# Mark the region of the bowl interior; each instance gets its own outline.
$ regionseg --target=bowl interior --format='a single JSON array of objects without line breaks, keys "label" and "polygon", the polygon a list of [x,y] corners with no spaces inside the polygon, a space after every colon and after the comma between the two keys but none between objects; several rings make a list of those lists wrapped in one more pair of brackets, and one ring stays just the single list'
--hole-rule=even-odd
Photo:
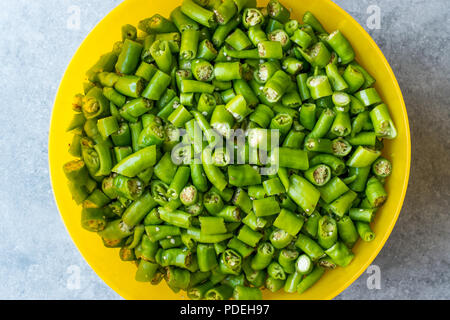
[{"label": "bowl interior", "polygon": [[[72,136],[64,131],[72,116],[71,103],[74,94],[81,92],[86,70],[97,60],[100,55],[111,50],[114,43],[120,39],[120,27],[127,23],[137,25],[138,21],[157,13],[168,17],[172,9],[181,4],[180,0],[151,1],[145,0],[126,0],[105,17],[93,30],[78,49],[66,71],[57,94],[52,115],[49,140],[49,161],[52,185],[58,207],[65,224],[73,240],[88,263],[109,286],[126,299],[187,299],[186,294],[174,294],[163,282],[157,286],[136,282],[134,276],[136,269],[135,264],[123,262],[119,259],[118,249],[106,249],[97,234],[85,231],[80,225],[80,214],[81,208],[72,201],[62,169],[63,164],[72,159],[67,150]],[[386,188],[389,194],[389,199],[378,213],[373,226],[377,238],[369,243],[358,242],[354,248],[355,260],[346,268],[340,268],[327,272],[319,282],[304,294],[287,294],[282,290],[275,294],[264,292],[264,299],[330,299],[335,297],[352,283],[368,266],[380,251],[392,230],[400,212],[406,191],[409,176],[410,162],[410,135],[407,115],[401,92],[392,70],[379,48],[359,24],[348,14],[329,0],[282,0],[283,4],[293,10],[293,17],[300,20],[306,10],[313,12],[329,32],[339,28],[352,44],[358,60],[377,80],[376,88],[389,108],[399,134],[395,140],[386,143],[383,155],[393,161],[393,175],[387,180]],[[262,6],[268,1],[258,1]]]}]

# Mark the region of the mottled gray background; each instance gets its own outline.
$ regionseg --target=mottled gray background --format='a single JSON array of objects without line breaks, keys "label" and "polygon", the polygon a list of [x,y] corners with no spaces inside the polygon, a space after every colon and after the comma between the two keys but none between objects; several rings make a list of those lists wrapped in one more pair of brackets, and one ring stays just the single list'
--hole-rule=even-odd
[{"label": "mottled gray background", "polygon": [[[0,14],[0,117],[2,121],[0,128],[0,299],[121,299],[89,267],[76,249],[64,227],[53,199],[49,178],[47,155],[48,131],[54,96],[65,69],[76,49],[96,23],[122,1],[116,0],[0,0],[1,7]],[[371,34],[389,61],[402,88],[409,116],[412,136],[412,166],[410,183],[402,213],[388,242],[374,262],[381,269],[381,290],[367,289],[368,274],[364,274],[336,299],[450,299],[450,266],[449,167],[450,48],[448,0],[336,0],[335,2],[357,19]],[[366,22],[369,16],[367,9],[370,5],[378,5],[381,10],[381,30],[369,30]],[[80,29],[67,27],[73,6],[80,8]],[[70,280],[74,270],[80,270],[80,285],[77,289]]]}]

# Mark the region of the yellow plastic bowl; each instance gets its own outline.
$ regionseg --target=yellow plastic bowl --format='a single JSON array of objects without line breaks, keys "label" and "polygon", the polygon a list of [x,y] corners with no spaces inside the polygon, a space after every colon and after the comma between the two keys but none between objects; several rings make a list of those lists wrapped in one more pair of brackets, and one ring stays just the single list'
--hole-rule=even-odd
[{"label": "yellow plastic bowl", "polygon": [[[103,19],[92,31],[77,51],[66,71],[57,94],[52,115],[49,140],[49,159],[51,179],[56,202],[65,224],[73,240],[86,260],[99,276],[114,290],[126,299],[186,299],[185,293],[175,294],[163,282],[157,286],[136,282],[134,278],[136,267],[133,263],[122,262],[119,258],[117,249],[108,249],[104,247],[100,238],[97,234],[85,231],[80,225],[80,209],[71,198],[62,169],[63,164],[72,159],[66,150],[71,140],[71,134],[64,132],[72,116],[71,106],[72,98],[76,93],[81,92],[86,70],[95,63],[100,55],[110,51],[114,42],[120,39],[120,27],[127,23],[136,25],[142,19],[158,13],[168,17],[172,9],[181,4],[180,0],[151,1],[145,0],[126,0]],[[374,259],[388,238],[396,222],[404,200],[408,182],[410,167],[410,134],[407,114],[401,92],[395,77],[386,59],[376,44],[360,25],[346,12],[329,0],[282,0],[285,6],[293,9],[293,17],[300,20],[306,10],[313,12],[329,32],[339,28],[352,44],[358,60],[377,80],[376,87],[382,98],[388,105],[399,134],[395,140],[387,142],[382,153],[393,161],[393,175],[387,180],[386,188],[389,194],[389,199],[378,213],[373,228],[376,234],[375,240],[369,243],[360,242],[354,247],[355,259],[348,267],[327,272],[320,281],[304,294],[287,294],[283,291],[273,294],[265,291],[264,299],[333,299],[359,277]],[[267,0],[259,3],[267,4]]]}]

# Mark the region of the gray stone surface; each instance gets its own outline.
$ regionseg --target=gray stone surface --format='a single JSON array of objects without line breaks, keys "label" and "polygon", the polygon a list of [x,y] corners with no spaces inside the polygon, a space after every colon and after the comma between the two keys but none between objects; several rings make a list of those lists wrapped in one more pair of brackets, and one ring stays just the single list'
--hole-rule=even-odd
[{"label": "gray stone surface", "polygon": [[[1,103],[0,114],[3,124],[0,128],[0,160],[2,177],[0,183],[0,299],[121,299],[89,267],[76,249],[64,227],[53,199],[48,173],[47,152],[48,130],[54,96],[63,73],[74,52],[92,27],[121,1],[117,0],[88,1],[84,0],[1,0],[0,23],[0,73]],[[369,290],[367,286],[368,274],[364,274],[336,299],[450,299],[450,278],[449,274],[450,254],[449,183],[450,173],[449,169],[450,129],[449,114],[450,64],[449,13],[447,0],[378,0],[337,0],[336,3],[345,9],[367,29],[384,52],[392,67],[402,88],[410,119],[413,146],[411,177],[404,207],[394,231],[380,254],[373,263],[381,269],[381,290]],[[378,5],[381,11],[381,30],[368,30],[366,23],[368,5]],[[67,28],[72,6],[80,8],[81,28]],[[72,276],[80,271],[79,287]]]}]

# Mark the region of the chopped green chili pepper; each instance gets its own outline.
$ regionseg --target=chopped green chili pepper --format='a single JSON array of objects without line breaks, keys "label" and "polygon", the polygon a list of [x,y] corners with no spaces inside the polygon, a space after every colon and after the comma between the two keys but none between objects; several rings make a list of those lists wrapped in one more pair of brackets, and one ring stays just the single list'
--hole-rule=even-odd
[{"label": "chopped green chili pepper", "polygon": [[136,69],[138,65],[141,54],[143,47],[140,43],[134,41],[129,39],[125,39],[121,52],[119,56],[115,67],[117,72],[121,74],[129,74],[133,73]]}]

